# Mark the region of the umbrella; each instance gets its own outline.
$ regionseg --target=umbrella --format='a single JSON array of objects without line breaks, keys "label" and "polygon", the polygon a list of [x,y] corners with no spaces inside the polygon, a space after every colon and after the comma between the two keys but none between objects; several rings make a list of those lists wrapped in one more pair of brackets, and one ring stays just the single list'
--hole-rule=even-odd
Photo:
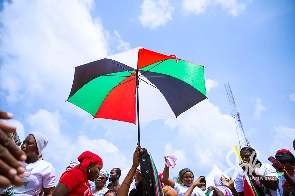
[{"label": "umbrella", "polygon": [[[85,64],[76,67],[72,87],[67,101],[81,108],[92,115],[95,118],[99,118],[110,119],[132,123],[138,125],[138,144],[140,146],[139,103],[142,92],[147,93],[151,92],[151,88],[157,94],[161,94],[175,117],[179,115],[206,98],[206,90],[204,76],[204,67],[200,65],[187,61],[178,58],[174,55],[167,55],[141,47],[132,49]],[[144,96],[144,99],[151,99],[153,103],[157,102],[152,94]],[[139,90],[144,85],[143,91]]]}]

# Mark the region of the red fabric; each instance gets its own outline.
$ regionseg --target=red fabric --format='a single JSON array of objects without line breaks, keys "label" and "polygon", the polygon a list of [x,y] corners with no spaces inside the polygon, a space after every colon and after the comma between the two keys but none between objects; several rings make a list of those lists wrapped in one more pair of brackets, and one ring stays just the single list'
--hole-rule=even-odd
[{"label": "red fabric", "polygon": [[75,167],[71,169],[64,172],[61,176],[59,182],[65,184],[69,191],[68,196],[82,196],[80,195],[87,196],[93,196],[91,189],[91,187],[86,176],[84,175],[82,170],[78,167]]},{"label": "red fabric", "polygon": [[138,50],[139,55],[138,53],[138,65],[137,69],[140,69],[146,66],[162,60],[171,59],[177,59],[175,55],[170,55],[170,56],[159,53],[143,48]]},{"label": "red fabric", "polygon": [[86,176],[87,172],[87,171],[89,164],[99,165],[103,165],[103,161],[102,161],[101,157],[100,157],[97,155],[89,151],[87,151],[83,152],[78,158],[79,163],[80,161],[80,168]]},{"label": "red fabric", "polygon": [[163,182],[163,173],[159,173],[158,176],[158,177],[161,187],[164,187],[165,185]]},{"label": "red fabric", "polygon": [[136,118],[136,101],[135,99],[136,89],[135,74],[132,74],[121,82],[121,83],[112,90],[105,99],[103,103],[95,115],[95,118],[101,118],[117,120],[125,122],[129,122],[135,124]]},{"label": "red fabric", "polygon": [[251,185],[252,184],[249,184],[245,176],[243,180],[244,182],[244,195],[247,196],[255,196],[255,193]]},{"label": "red fabric", "polygon": [[276,154],[283,152],[286,152],[292,154],[288,149],[281,149],[277,151]]}]

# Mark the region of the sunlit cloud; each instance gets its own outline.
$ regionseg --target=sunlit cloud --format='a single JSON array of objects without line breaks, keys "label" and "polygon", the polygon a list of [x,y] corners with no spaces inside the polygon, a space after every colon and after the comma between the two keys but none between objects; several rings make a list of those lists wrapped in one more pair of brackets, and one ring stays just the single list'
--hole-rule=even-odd
[{"label": "sunlit cloud", "polygon": [[258,99],[255,99],[255,108],[253,116],[254,119],[259,119],[261,117],[261,113],[267,109],[262,105],[262,102],[260,98],[256,98]]},{"label": "sunlit cloud", "polygon": [[270,130],[272,134],[274,133],[273,139],[274,140],[270,141],[269,150],[270,148],[270,154],[274,155],[277,150],[285,148],[286,149],[288,149],[292,151],[293,147],[293,142],[295,133],[295,129],[293,128],[282,126],[273,127],[273,130]]},{"label": "sunlit cloud", "polygon": [[206,79],[205,81],[207,94],[212,88],[214,88],[218,86],[218,82],[211,79]]},{"label": "sunlit cloud", "polygon": [[206,12],[209,7],[212,7],[217,5],[221,7],[221,8],[229,13],[234,16],[236,16],[241,13],[246,9],[246,3],[240,3],[236,0],[183,0],[182,3],[183,11],[185,15],[192,14],[201,14]]},{"label": "sunlit cloud", "polygon": [[141,14],[139,17],[139,19],[141,23],[144,27],[153,29],[166,24],[168,21],[172,20],[172,14],[174,10],[174,8],[169,4],[169,0],[144,0],[140,7],[141,7]]}]

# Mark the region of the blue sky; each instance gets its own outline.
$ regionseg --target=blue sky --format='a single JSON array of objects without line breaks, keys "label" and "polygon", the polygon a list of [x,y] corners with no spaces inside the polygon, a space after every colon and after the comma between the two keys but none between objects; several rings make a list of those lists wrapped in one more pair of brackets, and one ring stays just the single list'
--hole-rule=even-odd
[{"label": "blue sky", "polygon": [[[171,170],[171,176],[176,176],[179,170],[185,167],[191,168],[197,176],[208,175],[214,164],[224,171],[230,167],[225,155],[230,155],[232,147],[238,144],[235,124],[231,114],[231,109],[224,86],[226,82],[230,84],[244,127],[245,133],[250,143],[258,152],[262,162],[267,162],[267,157],[274,154],[278,148],[292,148],[292,142],[295,136],[295,2],[288,0],[271,0],[267,1],[249,0],[160,0],[127,1],[58,0],[32,2],[28,0],[16,0],[14,1],[1,1],[0,22],[0,109],[14,113],[14,120],[9,122],[18,127],[18,132],[22,140],[30,131],[40,131],[49,137],[49,143],[43,154],[46,160],[50,161],[56,169],[58,178],[67,165],[85,150],[90,150],[100,155],[105,163],[104,167],[107,171],[114,167],[120,167],[125,175],[132,162],[132,154],[136,146],[137,138],[137,127],[131,124],[102,119],[94,119],[88,114],[66,101],[73,81],[74,67],[110,55],[140,46],[166,54],[174,54],[180,58],[204,65],[208,99],[190,109],[178,117],[141,123],[141,145],[149,150],[160,172],[164,166],[164,155],[174,155],[178,158],[176,167]],[[230,158],[234,160],[234,153]]]}]

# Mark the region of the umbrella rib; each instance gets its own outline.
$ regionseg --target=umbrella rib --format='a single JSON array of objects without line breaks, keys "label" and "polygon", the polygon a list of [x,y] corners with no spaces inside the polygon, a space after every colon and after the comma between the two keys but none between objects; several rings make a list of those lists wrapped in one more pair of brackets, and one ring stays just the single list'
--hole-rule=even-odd
[{"label": "umbrella rib", "polygon": [[135,80],[135,77],[131,78],[131,79],[124,82],[118,84],[116,87],[127,83],[133,81],[131,80]]},{"label": "umbrella rib", "polygon": [[141,69],[142,75],[145,75],[143,74],[149,71],[157,66],[163,62],[165,60],[162,60],[160,61],[152,67],[147,70],[143,71]]},{"label": "umbrella rib", "polygon": [[135,70],[132,71],[128,70],[120,65],[117,61],[113,60],[114,63],[121,68],[126,71],[130,73],[131,73]]},{"label": "umbrella rib", "polygon": [[139,81],[140,80],[153,87],[157,89],[158,89],[156,86],[151,83],[149,83],[143,79],[139,77]]},{"label": "umbrella rib", "polygon": [[130,76],[119,76],[115,74],[106,74],[102,76],[112,76],[121,77],[125,77],[126,78]]}]

